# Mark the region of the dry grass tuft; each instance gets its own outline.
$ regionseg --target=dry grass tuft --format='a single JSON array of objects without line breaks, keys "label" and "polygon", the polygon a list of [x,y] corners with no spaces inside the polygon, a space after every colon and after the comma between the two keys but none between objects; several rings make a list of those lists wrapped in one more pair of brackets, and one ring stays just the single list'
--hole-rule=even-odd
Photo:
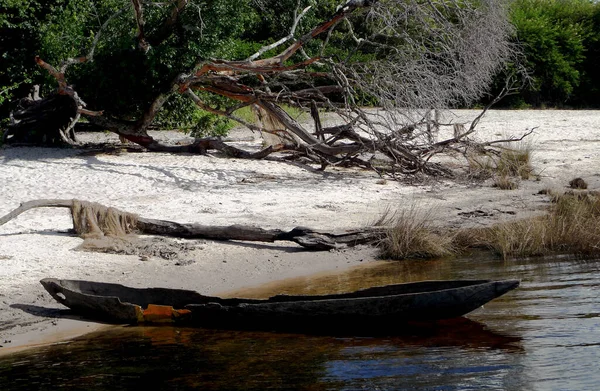
[{"label": "dry grass tuft", "polygon": [[386,212],[382,218],[378,221],[377,225],[389,227],[384,238],[380,244],[380,257],[387,259],[395,259],[420,258],[424,259],[444,257],[453,255],[455,252],[453,245],[453,237],[447,233],[444,233],[434,227],[432,223],[431,213],[420,212],[414,205],[410,208],[396,212]]},{"label": "dry grass tuft", "polygon": [[502,149],[496,163],[497,171],[499,175],[517,177],[525,180],[530,179],[533,173],[533,169],[531,165],[531,148],[528,144],[522,143],[513,148],[509,148],[507,147]]},{"label": "dry grass tuft", "polygon": [[511,221],[484,228],[460,230],[457,236],[464,248],[488,248],[504,258],[515,257],[541,256],[548,254],[545,244],[546,228],[541,219],[535,218],[523,220]]},{"label": "dry grass tuft", "polygon": [[518,188],[518,182],[513,179],[518,178],[525,180],[530,179],[533,175],[533,169],[531,165],[531,147],[527,144],[522,143],[511,147],[504,146],[492,153],[488,152],[483,154],[471,154],[467,156],[468,168],[468,175],[472,178],[482,180],[494,178],[494,182],[493,186],[506,190],[510,190]]},{"label": "dry grass tuft", "polygon": [[593,193],[566,194],[554,196],[554,203],[547,215],[497,224],[492,227],[460,231],[457,236],[462,244],[470,242],[472,247],[488,247],[505,258],[512,257],[521,257],[540,256],[561,253],[569,253],[584,256],[590,256],[600,253],[600,225],[598,221],[600,217],[600,197]]},{"label": "dry grass tuft", "polygon": [[553,192],[553,204],[546,215],[500,223],[490,227],[462,229],[455,232],[443,231],[432,226],[430,216],[419,212],[413,207],[408,210],[392,214],[388,213],[380,222],[390,227],[381,244],[381,257],[395,259],[416,258],[435,258],[460,254],[474,248],[485,248],[493,251],[504,258],[541,256],[559,254],[572,254],[585,257],[597,256],[600,252],[600,193],[594,191],[570,192],[559,195]]},{"label": "dry grass tuft", "polygon": [[518,188],[518,183],[515,181],[510,177],[503,175],[495,178],[494,182],[492,186],[498,188],[502,190],[513,190]]}]

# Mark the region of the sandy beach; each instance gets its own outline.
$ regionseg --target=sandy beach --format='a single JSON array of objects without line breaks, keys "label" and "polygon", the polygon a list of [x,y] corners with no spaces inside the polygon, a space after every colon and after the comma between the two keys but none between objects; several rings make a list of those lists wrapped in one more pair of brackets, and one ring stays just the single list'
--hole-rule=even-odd
[{"label": "sandy beach", "polygon": [[[298,225],[330,230],[363,227],[374,221],[388,208],[405,208],[413,205],[433,211],[438,224],[450,227],[484,224],[540,213],[549,205],[547,197],[536,193],[543,188],[566,189],[571,178],[582,177],[592,190],[600,188],[600,111],[501,111],[489,111],[481,122],[474,137],[481,141],[520,135],[535,127],[534,133],[525,140],[532,149],[536,180],[522,181],[518,189],[508,191],[491,187],[491,183],[432,179],[413,184],[382,180],[374,172],[355,169],[330,168],[322,172],[291,163],[229,159],[213,155],[207,156],[128,152],[106,153],[75,149],[8,147],[0,148],[0,217],[18,207],[20,203],[36,199],[77,199],[97,202],[150,218],[218,225],[250,224],[266,228],[290,229]],[[63,340],[98,329],[104,325],[64,317],[64,308],[50,297],[38,282],[45,277],[94,280],[140,287],[154,286],[189,289],[208,294],[219,294],[282,279],[341,270],[375,260],[376,249],[364,247],[325,252],[309,252],[292,243],[280,242],[272,244],[163,239],[167,245],[182,251],[164,257],[97,253],[76,250],[83,240],[68,231],[73,227],[68,209],[49,208],[29,211],[0,227],[0,354],[12,353],[24,347]],[[252,147],[260,143],[259,135],[237,129],[230,136],[238,146]],[[117,135],[101,133],[81,134],[83,142],[118,141]],[[476,117],[477,111],[458,110],[454,122]],[[183,133],[163,132],[155,136],[175,140],[187,138]]]}]

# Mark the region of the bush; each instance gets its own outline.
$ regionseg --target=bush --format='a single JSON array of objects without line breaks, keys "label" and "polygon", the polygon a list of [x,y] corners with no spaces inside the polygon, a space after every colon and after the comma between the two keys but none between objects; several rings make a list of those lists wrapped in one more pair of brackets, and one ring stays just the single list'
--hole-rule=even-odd
[{"label": "bush", "polygon": [[514,107],[531,105],[535,107],[592,106],[599,107],[600,78],[597,74],[596,69],[600,55],[600,3],[583,0],[516,0],[511,7],[511,20],[516,29],[516,39],[523,47],[525,61],[532,77],[532,83],[517,95],[510,98],[509,104]]}]

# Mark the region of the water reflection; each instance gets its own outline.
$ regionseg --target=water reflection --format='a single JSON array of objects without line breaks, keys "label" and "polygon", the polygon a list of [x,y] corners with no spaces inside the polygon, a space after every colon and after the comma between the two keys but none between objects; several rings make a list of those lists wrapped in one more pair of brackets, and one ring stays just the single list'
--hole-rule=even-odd
[{"label": "water reflection", "polygon": [[78,339],[69,343],[22,353],[0,359],[0,390],[63,389],[137,389],[143,383],[154,389],[183,390],[187,389],[224,390],[303,389],[309,390],[402,389],[442,390],[488,389],[511,390],[574,390],[595,389],[600,380],[600,306],[597,301],[600,288],[600,263],[569,259],[505,261],[482,257],[467,259],[442,261],[387,263],[361,268],[339,275],[323,275],[308,279],[296,279],[244,291],[230,292],[230,296],[266,297],[276,293],[307,294],[349,291],[370,286],[428,279],[479,278],[501,279],[521,278],[522,287],[492,302],[465,318],[405,330],[390,337],[367,338],[303,335],[161,327],[120,328]]},{"label": "water reflection", "polygon": [[466,320],[446,325],[448,329],[415,330],[414,334],[387,338],[339,338],[273,333],[226,331],[164,327],[139,327],[121,328],[78,339],[68,344],[46,347],[35,352],[16,355],[0,361],[0,384],[6,384],[5,390],[46,389],[57,386],[61,389],[132,389],[142,381],[152,385],[152,389],[189,389],[198,388],[206,390],[295,389],[333,390],[377,387],[388,389],[402,377],[400,384],[432,384],[431,374],[435,374],[436,383],[441,376],[447,382],[463,381],[476,373],[496,377],[509,376],[518,340],[489,332],[476,322]]}]

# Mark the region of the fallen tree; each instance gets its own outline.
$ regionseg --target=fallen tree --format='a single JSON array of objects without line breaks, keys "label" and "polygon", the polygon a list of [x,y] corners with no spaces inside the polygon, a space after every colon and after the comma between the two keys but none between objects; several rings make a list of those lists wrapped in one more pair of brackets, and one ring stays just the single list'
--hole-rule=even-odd
[{"label": "fallen tree", "polygon": [[98,239],[105,236],[110,237],[125,238],[131,234],[138,234],[168,236],[189,239],[201,239],[267,242],[284,241],[294,242],[309,250],[328,250],[354,246],[364,244],[373,243],[381,239],[384,230],[375,228],[359,230],[350,230],[336,233],[317,230],[304,227],[297,227],[289,231],[262,228],[242,225],[214,226],[191,223],[180,223],[164,220],[145,218],[96,203],[78,200],[52,199],[41,199],[22,203],[19,207],[4,216],[0,217],[0,226],[29,210],[43,207],[68,208],[72,215],[74,230],[78,235],[85,239]]},{"label": "fallen tree", "polygon": [[[204,21],[200,16],[195,27],[187,24],[191,8],[201,6],[190,0],[179,0],[169,4],[169,11],[149,20],[147,10],[153,5],[133,0],[108,18],[97,31],[87,56],[64,59],[57,68],[37,57],[36,63],[48,72],[58,83],[57,96],[71,98],[77,110],[46,128],[65,143],[76,143],[70,132],[81,114],[89,121],[151,151],[197,153],[218,150],[230,157],[260,159],[276,152],[287,152],[289,158],[302,157],[325,168],[330,165],[359,165],[392,175],[422,172],[433,175],[450,175],[449,169],[431,161],[433,155],[458,147],[470,147],[473,142],[469,139],[481,116],[465,126],[441,122],[438,112],[453,105],[468,104],[484,94],[490,81],[513,53],[508,38],[511,30],[502,0],[489,0],[463,3],[386,0],[379,1],[351,0],[340,6],[332,16],[302,34],[297,33],[299,24],[312,8],[297,1],[289,33],[284,37],[261,48],[243,60],[200,58],[191,69],[183,69],[169,82],[164,82],[133,120],[105,111],[90,111],[72,86],[68,84],[65,74],[72,65],[93,63],[101,55],[95,53],[104,31],[124,15],[130,15],[135,22],[137,34],[132,38],[136,44],[132,58],[139,59],[139,63],[132,64],[132,72],[148,72],[135,66],[150,66],[144,60],[171,44],[169,40],[179,29],[203,31]],[[234,121],[254,131],[278,136],[263,150],[249,152],[227,144],[217,138],[200,138],[187,145],[169,145],[152,138],[147,131],[167,101],[177,94],[188,97],[202,110]],[[24,135],[39,127],[44,120],[42,107],[51,105],[47,96],[41,104],[27,106],[13,115],[13,122],[5,134],[5,142],[25,140]],[[303,125],[285,111],[281,105],[289,105],[311,112],[314,126]],[[250,107],[271,120],[252,123],[238,116],[236,112],[245,107]],[[439,141],[435,136],[442,126],[460,130],[450,138]],[[333,113],[341,124],[327,127],[321,117],[324,112]],[[382,109],[378,111],[361,110],[361,95]],[[252,3],[264,8],[277,4],[265,0]],[[338,39],[338,46],[331,50],[331,42]],[[212,97],[216,97],[217,104],[208,104]]]}]

